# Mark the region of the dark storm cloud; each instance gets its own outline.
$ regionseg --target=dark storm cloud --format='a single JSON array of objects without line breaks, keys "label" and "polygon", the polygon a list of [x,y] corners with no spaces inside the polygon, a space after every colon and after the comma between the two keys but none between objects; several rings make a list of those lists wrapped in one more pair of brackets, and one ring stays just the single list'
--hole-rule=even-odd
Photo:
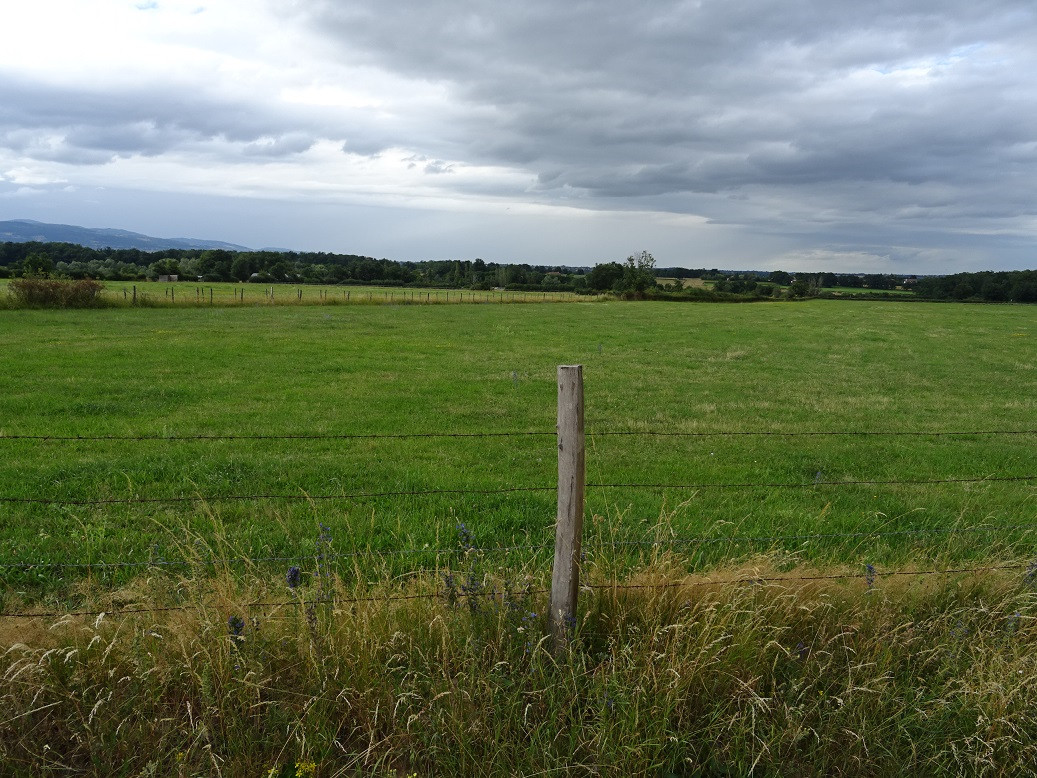
[{"label": "dark storm cloud", "polygon": [[[790,199],[808,208],[821,203],[850,219],[858,212],[903,219],[982,219],[1033,214],[1032,182],[1037,171],[1037,91],[1030,83],[1037,61],[1034,6],[1028,2],[968,2],[917,0],[849,4],[818,0],[773,0],[630,3],[626,1],[560,4],[543,0],[504,4],[482,0],[427,0],[387,4],[362,0],[345,4],[327,2],[311,13],[314,27],[330,38],[345,63],[374,62],[391,72],[448,86],[458,110],[453,122],[417,139],[413,146],[432,156],[531,170],[539,197],[579,193],[590,203],[618,199],[682,212],[694,198],[698,211],[719,220],[739,221],[741,210],[726,197],[691,196],[741,192],[751,198]],[[752,211],[753,220],[779,219],[783,207]]]}]

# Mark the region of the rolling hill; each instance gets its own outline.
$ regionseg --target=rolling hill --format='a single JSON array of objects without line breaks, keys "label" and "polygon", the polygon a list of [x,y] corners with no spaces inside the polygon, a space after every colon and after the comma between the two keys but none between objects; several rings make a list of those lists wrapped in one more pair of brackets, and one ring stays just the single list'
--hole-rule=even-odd
[{"label": "rolling hill", "polygon": [[166,249],[223,249],[237,251],[250,251],[248,247],[220,241],[191,238],[158,238],[126,230],[107,228],[90,228],[73,225],[44,223],[32,220],[9,220],[0,222],[0,242],[66,242],[97,249],[109,247],[119,249],[134,248],[146,251],[156,251]]}]

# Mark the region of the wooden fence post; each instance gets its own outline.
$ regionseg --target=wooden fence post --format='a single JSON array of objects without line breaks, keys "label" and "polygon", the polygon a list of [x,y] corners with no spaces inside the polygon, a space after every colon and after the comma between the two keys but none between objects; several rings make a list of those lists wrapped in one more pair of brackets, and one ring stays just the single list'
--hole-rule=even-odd
[{"label": "wooden fence post", "polygon": [[561,652],[567,644],[567,633],[575,625],[579,580],[585,488],[584,407],[582,365],[563,365],[558,367],[558,419],[557,434],[558,456],[558,484],[556,541],[550,600],[549,622],[555,654]]}]

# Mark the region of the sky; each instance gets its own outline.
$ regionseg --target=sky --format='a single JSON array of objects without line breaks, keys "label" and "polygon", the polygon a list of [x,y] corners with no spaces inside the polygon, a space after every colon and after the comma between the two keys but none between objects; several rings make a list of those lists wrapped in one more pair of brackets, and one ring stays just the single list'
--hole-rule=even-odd
[{"label": "sky", "polygon": [[805,271],[932,273],[1037,267],[1037,5],[1030,0],[874,0],[863,4],[822,0],[522,0],[35,0],[0,4],[0,217],[126,229],[162,237],[210,238],[244,245],[363,254],[400,260],[459,259],[587,266],[648,250],[662,266]]}]

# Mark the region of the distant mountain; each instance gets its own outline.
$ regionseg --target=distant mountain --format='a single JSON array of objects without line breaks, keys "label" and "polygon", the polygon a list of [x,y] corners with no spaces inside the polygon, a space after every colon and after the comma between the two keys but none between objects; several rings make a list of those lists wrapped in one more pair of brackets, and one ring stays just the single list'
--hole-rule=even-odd
[{"label": "distant mountain", "polygon": [[167,249],[222,249],[236,251],[251,251],[247,247],[219,241],[188,238],[157,238],[125,230],[105,228],[99,229],[60,224],[51,224],[30,220],[0,221],[0,242],[66,242],[97,249],[109,247],[119,249],[133,248],[148,251],[155,251]]}]

